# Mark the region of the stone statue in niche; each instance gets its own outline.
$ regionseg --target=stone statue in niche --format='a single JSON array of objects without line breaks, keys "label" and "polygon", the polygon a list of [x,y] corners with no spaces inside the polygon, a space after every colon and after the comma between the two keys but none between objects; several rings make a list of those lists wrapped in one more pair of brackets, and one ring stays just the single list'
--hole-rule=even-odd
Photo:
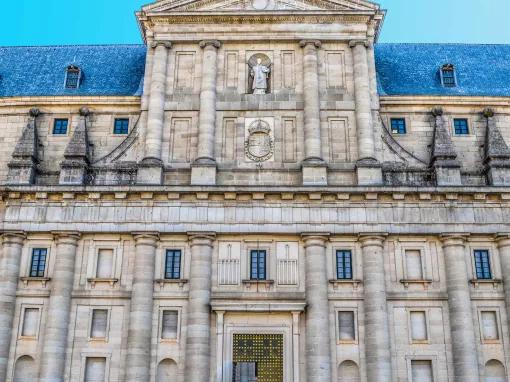
[{"label": "stone statue in niche", "polygon": [[257,54],[252,56],[248,62],[250,69],[249,74],[249,89],[252,94],[266,94],[270,92],[270,85],[271,63],[270,59],[266,55],[262,54]]}]

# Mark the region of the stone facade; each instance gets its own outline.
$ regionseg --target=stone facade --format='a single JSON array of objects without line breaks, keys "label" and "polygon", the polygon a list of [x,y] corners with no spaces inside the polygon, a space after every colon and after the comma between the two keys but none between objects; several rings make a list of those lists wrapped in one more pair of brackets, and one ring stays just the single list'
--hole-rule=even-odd
[{"label": "stone facade", "polygon": [[[0,269],[0,381],[125,381],[232,382],[235,375],[249,382],[255,358],[239,365],[238,336],[262,336],[265,346],[283,347],[276,359],[279,382],[507,381],[510,364],[510,155],[510,108],[506,97],[385,95],[378,91],[374,47],[385,12],[365,0],[252,1],[248,2],[198,0],[191,2],[161,0],[143,8],[137,15],[148,48],[142,96],[27,96],[0,98],[0,206],[2,238]],[[266,69],[266,88],[253,89],[251,71],[258,59]],[[350,253],[349,275],[342,277],[339,268],[339,253]],[[52,135],[54,120],[65,118],[69,123],[67,134]],[[128,134],[113,134],[114,121],[120,117],[129,121]],[[264,253],[263,277],[254,273],[253,252]],[[469,134],[455,135],[454,118],[468,120]],[[406,122],[406,134],[393,134],[390,119],[399,118]],[[259,366],[259,382],[268,380]]]}]

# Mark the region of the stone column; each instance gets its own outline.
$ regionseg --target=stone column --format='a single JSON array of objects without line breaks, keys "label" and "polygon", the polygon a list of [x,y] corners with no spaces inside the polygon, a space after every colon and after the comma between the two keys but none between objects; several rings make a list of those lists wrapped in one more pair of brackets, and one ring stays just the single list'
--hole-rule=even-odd
[{"label": "stone column", "polygon": [[55,266],[51,280],[51,290],[48,305],[47,316],[43,347],[41,353],[40,382],[60,382],[64,381],[64,372],[66,357],[66,350],[68,338],[68,330],[72,299],[71,298],[74,278],[76,253],[80,234],[76,232],[55,232],[56,248]]},{"label": "stone column", "polygon": [[507,314],[507,320],[510,325],[510,233],[505,234],[498,234],[496,238],[499,254],[501,266],[501,270],[503,279],[503,285],[505,296],[505,302]]},{"label": "stone column", "polygon": [[365,346],[367,373],[367,378],[368,382],[392,382],[392,377],[390,351],[389,327],[388,320],[386,290],[383,249],[385,238],[384,234],[364,234],[359,237],[362,250],[363,272],[364,306],[365,336]]},{"label": "stone column", "polygon": [[217,341],[216,356],[217,365],[216,366],[216,382],[223,382],[223,356],[224,334],[224,317],[225,311],[216,311],[216,315],[217,315],[216,319],[217,323],[216,328]]},{"label": "stone column", "polygon": [[293,311],[292,314],[293,323],[292,327],[293,335],[293,351],[292,349],[293,357],[293,378],[292,380],[297,382],[300,381],[300,361],[299,356],[300,350],[300,319],[301,311]]},{"label": "stone column", "polygon": [[150,232],[141,232],[133,234],[135,241],[135,256],[133,274],[134,275],[132,288],[128,330],[127,353],[127,361],[126,382],[148,382],[150,379],[150,364],[152,333],[153,301],[154,281],[156,250],[158,245],[159,237],[158,233]]},{"label": "stone column", "polygon": [[20,269],[20,263],[23,245],[26,235],[22,232],[5,232],[2,236],[2,258],[0,264],[0,381],[7,381],[6,374],[9,356],[13,322],[15,307],[16,294]]},{"label": "stone column", "polygon": [[454,373],[455,381],[470,382],[479,382],[479,375],[476,343],[469,286],[468,274],[465,256],[465,245],[466,235],[454,234],[447,234],[441,236],[443,255],[445,263],[448,298],[449,316],[452,346]]},{"label": "stone column", "polygon": [[186,382],[202,382],[210,380],[210,304],[211,286],[212,256],[213,244],[215,237],[215,233],[190,233],[191,261],[191,269],[189,283],[189,299],[187,311],[186,349],[185,358],[185,368],[187,375]]},{"label": "stone column", "polygon": [[215,185],[216,181],[216,163],[214,155],[216,115],[216,88],[217,66],[217,51],[222,44],[216,40],[206,40],[199,43],[203,50],[202,69],[200,100],[199,126],[198,143],[198,151],[197,158],[192,166],[191,185]]},{"label": "stone column", "polygon": [[302,236],[305,246],[305,271],[306,279],[305,283],[307,308],[306,313],[306,358],[307,382],[322,382],[331,380],[331,357],[329,311],[327,267],[326,254],[326,244],[329,234],[303,234]]},{"label": "stone column", "polygon": [[303,185],[327,185],[327,170],[322,155],[320,112],[319,79],[318,78],[318,58],[317,51],[321,46],[321,42],[317,40],[303,40],[299,43],[303,50],[303,86],[304,108],[304,146],[305,158],[303,162]]},{"label": "stone column", "polygon": [[376,158],[375,153],[374,128],[373,124],[371,103],[370,86],[370,78],[367,53],[368,41],[364,40],[354,40],[349,44],[352,49],[354,72],[355,101],[356,113],[356,125],[358,148],[358,155],[357,168],[358,184],[363,185],[373,185],[382,183],[382,172],[380,164]]},{"label": "stone column", "polygon": [[143,184],[162,184],[163,164],[161,156],[162,150],[162,140],[164,125],[164,116],[166,85],[168,61],[169,50],[171,46],[171,42],[156,41],[152,43],[151,48],[155,50],[153,58],[153,64],[151,78],[150,91],[148,103],[148,115],[147,128],[145,140],[145,156],[139,165],[137,182]]}]

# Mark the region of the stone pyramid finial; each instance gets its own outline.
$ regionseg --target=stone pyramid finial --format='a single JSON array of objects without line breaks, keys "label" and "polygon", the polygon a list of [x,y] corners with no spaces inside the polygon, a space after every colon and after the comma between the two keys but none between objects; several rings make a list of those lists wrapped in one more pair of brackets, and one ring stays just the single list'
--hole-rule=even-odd
[{"label": "stone pyramid finial", "polygon": [[86,176],[90,160],[89,155],[89,146],[87,126],[87,121],[90,111],[87,107],[82,107],[80,110],[80,119],[66,148],[64,154],[64,160],[61,164],[61,170],[59,183],[62,184],[79,185],[84,183]]},{"label": "stone pyramid finial", "polygon": [[488,182],[490,185],[501,186],[506,186],[510,185],[510,150],[503,137],[496,123],[493,110],[488,108],[483,111],[483,115],[486,119],[485,149],[484,160],[485,170]]},{"label": "stone pyramid finial", "polygon": [[9,169],[7,179],[7,184],[28,185],[35,183],[36,167],[39,161],[38,158],[38,140],[36,120],[40,113],[39,109],[32,108],[29,113],[29,120],[25,128],[23,129],[22,134],[18,141],[12,154],[12,158],[8,165]]},{"label": "stone pyramid finial", "polygon": [[443,117],[443,109],[439,107],[435,107],[432,111],[435,121],[433,141],[432,145],[431,164],[430,166],[434,169],[437,186],[461,185],[460,164],[457,158],[457,154],[447,127],[445,125]]}]

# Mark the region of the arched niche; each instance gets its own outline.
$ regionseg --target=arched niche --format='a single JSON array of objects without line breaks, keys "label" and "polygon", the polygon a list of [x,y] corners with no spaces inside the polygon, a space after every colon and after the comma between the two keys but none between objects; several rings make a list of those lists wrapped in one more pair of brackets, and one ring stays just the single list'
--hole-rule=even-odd
[{"label": "arched niche", "polygon": [[484,382],[505,382],[507,381],[505,369],[503,365],[500,361],[493,359],[488,361],[485,365],[485,375]]},{"label": "arched niche", "polygon": [[354,361],[346,360],[341,363],[338,367],[338,371],[337,380],[339,382],[360,382],[360,378],[358,365]]},{"label": "arched niche", "polygon": [[267,86],[265,90],[265,94],[271,93],[272,83],[272,63],[270,58],[266,54],[260,53],[256,53],[251,56],[248,60],[248,68],[247,75],[248,73],[247,84],[247,93],[252,94],[257,94],[254,88],[254,76],[253,70],[257,65],[261,65],[267,68],[269,72],[265,73]]},{"label": "arched niche", "polygon": [[37,377],[36,372],[35,360],[31,357],[27,355],[19,357],[16,362],[14,371],[13,382],[20,382],[35,381]]},{"label": "arched niche", "polygon": [[175,361],[168,358],[163,360],[158,364],[156,378],[156,382],[167,382],[176,380],[177,370],[177,365]]}]

